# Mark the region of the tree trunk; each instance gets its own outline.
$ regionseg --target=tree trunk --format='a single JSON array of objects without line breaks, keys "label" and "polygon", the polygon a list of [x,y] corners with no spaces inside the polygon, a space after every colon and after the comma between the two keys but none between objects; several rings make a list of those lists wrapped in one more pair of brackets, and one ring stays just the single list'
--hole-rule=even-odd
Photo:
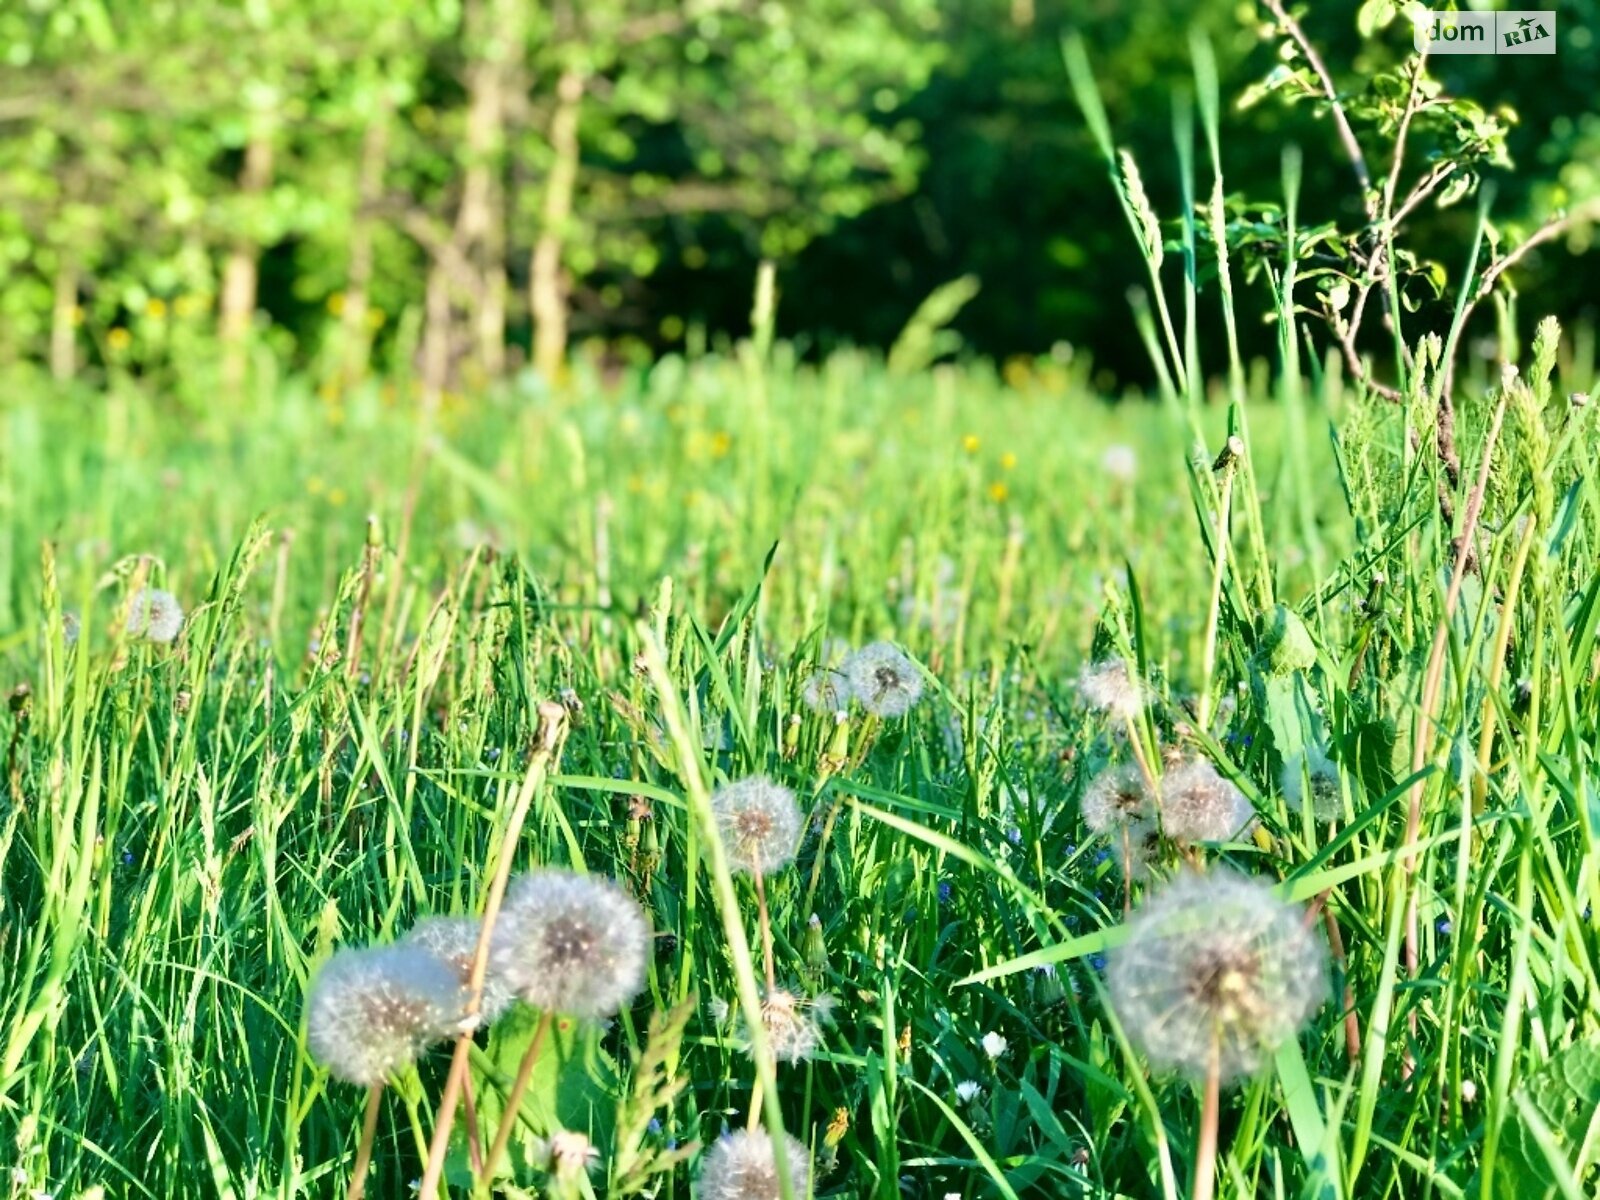
[{"label": "tree trunk", "polygon": [[437,408],[445,387],[449,372],[451,335],[453,314],[449,291],[444,269],[438,261],[433,261],[428,272],[424,305],[424,327],[421,350],[422,402],[424,409],[432,411]]},{"label": "tree trunk", "polygon": [[[223,348],[223,376],[225,385],[235,386],[243,381],[248,351],[248,336],[256,304],[259,249],[251,238],[242,235],[235,240],[225,263],[220,296],[219,330]],[[248,202],[260,196],[270,184],[273,164],[273,148],[269,123],[263,121],[258,123],[247,145],[238,185],[241,194]]]},{"label": "tree trunk", "polygon": [[374,266],[374,209],[381,197],[388,154],[389,113],[384,105],[364,130],[357,182],[356,210],[351,225],[350,254],[342,315],[342,356],[344,376],[348,382],[355,382],[365,374],[369,365],[372,338],[368,323],[370,289]]},{"label": "tree trunk", "polygon": [[471,325],[479,364],[490,377],[503,373],[505,361],[506,283],[505,192],[501,177],[510,103],[522,71],[524,0],[495,0],[487,6],[480,0],[468,6],[465,19],[469,37],[476,42],[476,56],[468,71],[468,108],[465,141],[466,168],[456,226],[456,241],[481,280]]},{"label": "tree trunk", "polygon": [[76,337],[75,316],[78,305],[79,272],[75,261],[63,252],[55,274],[50,345],[50,365],[52,376],[59,381],[69,380],[75,374],[76,358]]},{"label": "tree trunk", "polygon": [[534,321],[534,365],[542,377],[553,382],[562,372],[567,344],[567,293],[561,265],[563,242],[572,213],[579,159],[578,119],[586,80],[576,68],[568,67],[562,74],[557,85],[557,104],[551,122],[549,138],[554,157],[542,204],[540,231],[530,265],[529,301]]}]

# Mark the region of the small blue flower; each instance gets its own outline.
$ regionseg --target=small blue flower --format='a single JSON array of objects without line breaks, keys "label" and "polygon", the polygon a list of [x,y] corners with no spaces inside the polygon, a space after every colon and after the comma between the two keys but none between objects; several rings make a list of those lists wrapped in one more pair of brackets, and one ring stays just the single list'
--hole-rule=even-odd
[{"label": "small blue flower", "polygon": [[1022,833],[1020,829],[1015,826],[1007,830],[1006,835],[1007,840],[1014,846],[1020,846],[1022,841]]},{"label": "small blue flower", "polygon": [[1106,964],[1106,959],[1104,955],[1098,953],[1091,956],[1089,961],[1091,966],[1097,973],[1104,971]]},{"label": "small blue flower", "polygon": [[937,886],[938,903],[945,904],[949,902],[953,891],[952,884],[948,881],[940,881]]},{"label": "small blue flower", "polygon": [[1070,842],[1066,844],[1065,851],[1066,856],[1070,857],[1076,854],[1078,848],[1076,842]]},{"label": "small blue flower", "polygon": [[1446,918],[1441,918],[1436,924],[1437,931],[1442,935],[1448,935],[1452,932],[1453,926],[1451,921]]},{"label": "small blue flower", "polygon": [[129,850],[124,850],[121,854],[120,858],[121,862],[124,866],[131,866],[136,862],[134,854]]},{"label": "small blue flower", "polygon": [[659,1118],[652,1118],[649,1122],[647,1129],[650,1134],[659,1135],[662,1131],[662,1126]]},{"label": "small blue flower", "polygon": [[1105,863],[1111,856],[1111,849],[1103,847],[1097,851],[1095,858],[1095,864]]}]

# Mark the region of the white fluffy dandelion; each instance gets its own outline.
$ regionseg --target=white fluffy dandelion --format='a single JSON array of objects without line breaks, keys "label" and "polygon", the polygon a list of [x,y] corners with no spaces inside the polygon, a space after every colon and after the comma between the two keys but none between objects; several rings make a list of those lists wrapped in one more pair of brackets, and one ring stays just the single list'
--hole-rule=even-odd
[{"label": "white fluffy dandelion", "polygon": [[1183,875],[1145,903],[1129,920],[1127,940],[1110,952],[1107,980],[1111,1003],[1130,1038],[1156,1067],[1201,1077],[1211,1068],[1213,1052],[1222,1080],[1256,1073],[1278,1047],[1295,1035],[1327,997],[1324,952],[1299,907],[1281,900],[1267,884],[1225,870]]},{"label": "white fluffy dandelion", "polygon": [[1104,476],[1116,482],[1126,484],[1132,482],[1137,475],[1138,463],[1136,451],[1129,445],[1119,443],[1108,446],[1101,455],[1100,466]]},{"label": "white fluffy dandelion", "polygon": [[593,1145],[585,1134],[576,1131],[559,1130],[549,1136],[548,1143],[550,1171],[559,1178],[566,1180],[576,1179],[587,1174],[590,1169],[598,1163],[600,1156],[598,1149]]},{"label": "white fluffy dandelion", "polygon": [[[1284,795],[1291,808],[1302,812],[1305,808],[1308,794],[1313,818],[1319,822],[1333,821],[1343,816],[1343,794],[1338,766],[1319,748],[1312,746],[1290,756],[1284,763],[1281,776],[1281,784]],[[1309,794],[1306,786],[1309,779]]]},{"label": "white fluffy dandelion", "polygon": [[876,642],[857,650],[846,659],[840,669],[848,681],[851,692],[866,711],[880,717],[893,718],[905,715],[920,699],[923,689],[922,676],[913,662],[895,646],[885,642]]},{"label": "white fluffy dandelion", "polygon": [[[767,1045],[775,1060],[793,1065],[808,1059],[822,1046],[822,1035],[817,1014],[813,1005],[803,998],[782,988],[773,988],[763,998],[760,1015]],[[747,1032],[741,1031],[740,1043],[747,1054],[753,1050]]]},{"label": "white fluffy dandelion", "polygon": [[308,1046],[313,1056],[340,1080],[371,1087],[384,1082],[394,1071],[413,1061],[429,1045],[459,1032],[467,997],[455,971],[433,954],[416,947],[397,945],[340,950],[326,962],[312,981],[307,1003]]},{"label": "white fluffy dandelion", "polygon": [[990,1031],[984,1035],[980,1042],[984,1053],[992,1060],[997,1060],[1006,1054],[1009,1048],[1009,1042],[1004,1036],[994,1031]]},{"label": "white fluffy dandelion", "polygon": [[540,1011],[593,1020],[609,1019],[645,987],[651,948],[651,931],[645,913],[631,895],[609,880],[549,867],[520,878],[509,890],[492,938],[490,967],[514,994]]},{"label": "white fluffy dandelion", "polygon": [[1081,700],[1088,707],[1119,721],[1131,721],[1139,716],[1145,705],[1145,688],[1133,674],[1128,663],[1120,658],[1106,660],[1086,666],[1079,675],[1075,684]]},{"label": "white fluffy dandelion", "polygon": [[969,1104],[975,1101],[982,1093],[983,1087],[978,1081],[967,1079],[956,1083],[954,1091],[957,1098],[962,1104]]},{"label": "white fluffy dandelion", "polygon": [[849,678],[842,671],[830,668],[822,668],[810,675],[802,687],[802,701],[813,711],[821,713],[837,713],[848,707],[853,695]]},{"label": "white fluffy dandelion", "polygon": [[164,644],[175,640],[182,628],[184,617],[183,609],[174,595],[168,591],[146,587],[134,595],[129,611],[126,628],[129,635]]},{"label": "white fluffy dandelion", "polygon": [[[701,1162],[698,1184],[698,1200],[781,1200],[782,1190],[774,1145],[769,1135],[763,1130],[741,1130],[724,1135],[707,1152]],[[785,1134],[785,1157],[792,1195],[799,1198],[809,1195],[810,1157],[805,1145]]]},{"label": "white fluffy dandelion", "polygon": [[[480,920],[469,917],[436,916],[419,919],[400,944],[415,946],[435,955],[455,972],[463,988],[467,988],[476,956],[481,927]],[[516,998],[503,978],[492,968],[492,962],[485,976],[478,1017],[481,1024],[489,1024],[500,1018]]]},{"label": "white fluffy dandelion", "polygon": [[1183,842],[1220,842],[1234,839],[1251,824],[1255,815],[1253,807],[1237,786],[1219,774],[1210,762],[1199,758],[1189,758],[1170,769],[1161,780],[1161,827],[1167,837]]},{"label": "white fluffy dandelion", "polygon": [[1142,771],[1137,764],[1124,764],[1105,768],[1093,778],[1084,792],[1080,805],[1085,826],[1094,833],[1107,834],[1131,824],[1150,819],[1154,813],[1154,801]]},{"label": "white fluffy dandelion", "polygon": [[803,821],[799,805],[792,791],[763,776],[753,776],[729,784],[715,792],[711,798],[712,813],[732,868],[737,871],[758,872],[765,876],[788,865],[795,855]]}]

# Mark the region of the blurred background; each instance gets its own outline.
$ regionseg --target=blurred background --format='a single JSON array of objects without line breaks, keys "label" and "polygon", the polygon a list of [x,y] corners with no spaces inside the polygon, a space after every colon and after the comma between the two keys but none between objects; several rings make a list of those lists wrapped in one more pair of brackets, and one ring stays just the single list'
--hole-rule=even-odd
[{"label": "blurred background", "polygon": [[[1088,354],[1101,391],[1143,381],[1148,371],[1123,295],[1145,272],[1064,77],[1060,38],[1074,28],[1086,38],[1118,141],[1132,150],[1163,218],[1182,211],[1172,118],[1190,90],[1189,30],[1197,25],[1215,45],[1225,101],[1243,98],[1278,65],[1278,47],[1257,5],[1227,0],[406,0],[6,0],[0,7],[0,365],[90,381],[109,371],[238,382],[256,359],[323,378],[412,369],[436,387],[467,388],[530,365],[552,379],[575,349],[620,368],[748,332],[757,264],[777,265],[778,330],[812,356],[844,343],[886,347],[938,286],[969,276],[978,289],[951,322],[965,351],[999,359]],[[1494,173],[1496,221],[1531,222],[1600,188],[1599,0],[1561,4],[1557,58],[1452,57],[1432,64],[1445,87],[1514,122],[1509,167]],[[1359,220],[1360,202],[1331,131],[1311,103],[1289,104],[1274,94],[1225,112],[1223,159],[1233,203],[1282,202],[1282,145],[1303,147],[1302,221]],[[1411,49],[1403,21],[1375,30],[1374,1],[1311,5],[1303,22],[1350,94]],[[1532,257],[1518,284],[1568,322],[1592,316],[1594,254],[1578,243]],[[1460,248],[1476,211],[1473,200],[1417,218],[1417,243]],[[1270,347],[1263,295],[1244,321],[1248,350]]]}]

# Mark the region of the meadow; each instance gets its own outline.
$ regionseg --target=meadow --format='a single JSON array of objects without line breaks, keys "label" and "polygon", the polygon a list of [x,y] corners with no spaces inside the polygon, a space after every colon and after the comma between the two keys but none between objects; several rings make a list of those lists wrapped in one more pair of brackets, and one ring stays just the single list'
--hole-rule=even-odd
[{"label": "meadow", "polygon": [[[805,367],[758,341],[613,380],[580,371],[560,395],[512,388],[418,412],[400,383],[318,390],[286,380],[235,407],[187,410],[124,379],[101,394],[22,395],[5,406],[3,595],[7,684],[0,1059],[10,1196],[342,1195],[362,1120],[361,1090],[329,1077],[306,1052],[307,982],[335,947],[394,941],[420,916],[478,913],[496,864],[567,864],[623,882],[655,931],[647,988],[611,1022],[558,1024],[510,1143],[518,1185],[533,1194],[552,1130],[582,1131],[600,1155],[575,1193],[688,1195],[693,1148],[745,1123],[757,1077],[735,1015],[758,952],[754,894],[707,845],[706,793],[758,772],[792,787],[809,819],[794,864],[765,887],[778,979],[831,1002],[804,1061],[777,1065],[775,1113],[814,1155],[818,1196],[1187,1194],[1201,1095],[1180,1077],[1149,1071],[1106,1002],[1103,975],[1131,900],[1199,855],[1273,882],[1339,937],[1326,992],[1304,1032],[1222,1098],[1219,1176],[1232,1195],[1360,1196],[1592,1194],[1597,1055],[1593,755],[1596,606],[1592,411],[1566,399],[1593,366],[1544,339],[1524,376],[1490,386],[1482,365],[1462,385],[1510,404],[1488,447],[1493,402],[1462,412],[1463,498],[1482,475],[1475,574],[1457,573],[1433,455],[1416,451],[1415,409],[1341,388],[1336,360],[1303,388],[1259,377],[1244,404],[1098,400],[1071,359],[893,373],[864,353]],[[1079,805],[1090,780],[1140,746],[1203,755],[1250,800],[1260,829],[1224,846],[1161,853],[1129,888],[1116,840],[1087,830]],[[802,696],[816,666],[879,639],[904,648],[925,686],[906,716],[812,710]],[[380,1111],[371,1191],[396,1196],[418,1177],[449,1055],[431,1050],[393,1078]],[[471,1045],[477,1117],[489,1129],[533,1020],[519,1009]],[[1337,762],[1337,819],[1322,825],[1286,802],[1283,763],[1310,745]],[[1120,657],[1149,688],[1131,727],[1085,707],[1084,666]],[[143,637],[133,593],[153,585],[179,598],[183,628],[169,644]],[[465,1186],[468,1150],[458,1134],[448,1170]],[[519,800],[528,810],[514,847],[501,844]],[[1415,908],[1418,960],[1407,963],[1407,916]]]},{"label": "meadow", "polygon": [[[129,329],[92,374],[7,367],[0,402],[0,1087],[0,1197],[19,1200],[411,1196],[696,1197],[700,1200],[1084,1197],[1585,1199],[1600,1184],[1600,945],[1594,768],[1600,607],[1593,332],[1541,316],[1496,281],[1593,206],[1510,242],[1480,203],[1447,337],[1410,324],[1413,258],[1394,242],[1405,213],[1497,151],[1489,119],[1400,195],[1408,123],[1436,104],[1419,59],[1404,66],[1388,190],[1362,187],[1366,229],[1297,228],[1298,155],[1284,153],[1284,207],[1245,221],[1224,201],[1215,63],[1198,37],[1190,49],[1214,192],[1195,205],[1193,112],[1175,107],[1185,214],[1165,230],[1131,156],[1116,151],[1081,42],[1066,43],[1067,73],[1150,276],[1132,317],[1154,365],[1154,395],[1102,396],[1092,346],[992,364],[951,350],[952,291],[931,298],[892,349],[810,357],[774,336],[773,272],[763,268],[750,333],[632,367],[580,352],[562,369],[448,379],[443,342],[432,374],[336,361],[287,369],[269,346],[160,358]],[[1243,361],[1230,267],[1273,296],[1274,359]],[[1381,309],[1394,347],[1391,373],[1354,328]],[[1224,345],[1201,344],[1199,309],[1221,297]],[[1467,320],[1492,293],[1496,335]]]}]

